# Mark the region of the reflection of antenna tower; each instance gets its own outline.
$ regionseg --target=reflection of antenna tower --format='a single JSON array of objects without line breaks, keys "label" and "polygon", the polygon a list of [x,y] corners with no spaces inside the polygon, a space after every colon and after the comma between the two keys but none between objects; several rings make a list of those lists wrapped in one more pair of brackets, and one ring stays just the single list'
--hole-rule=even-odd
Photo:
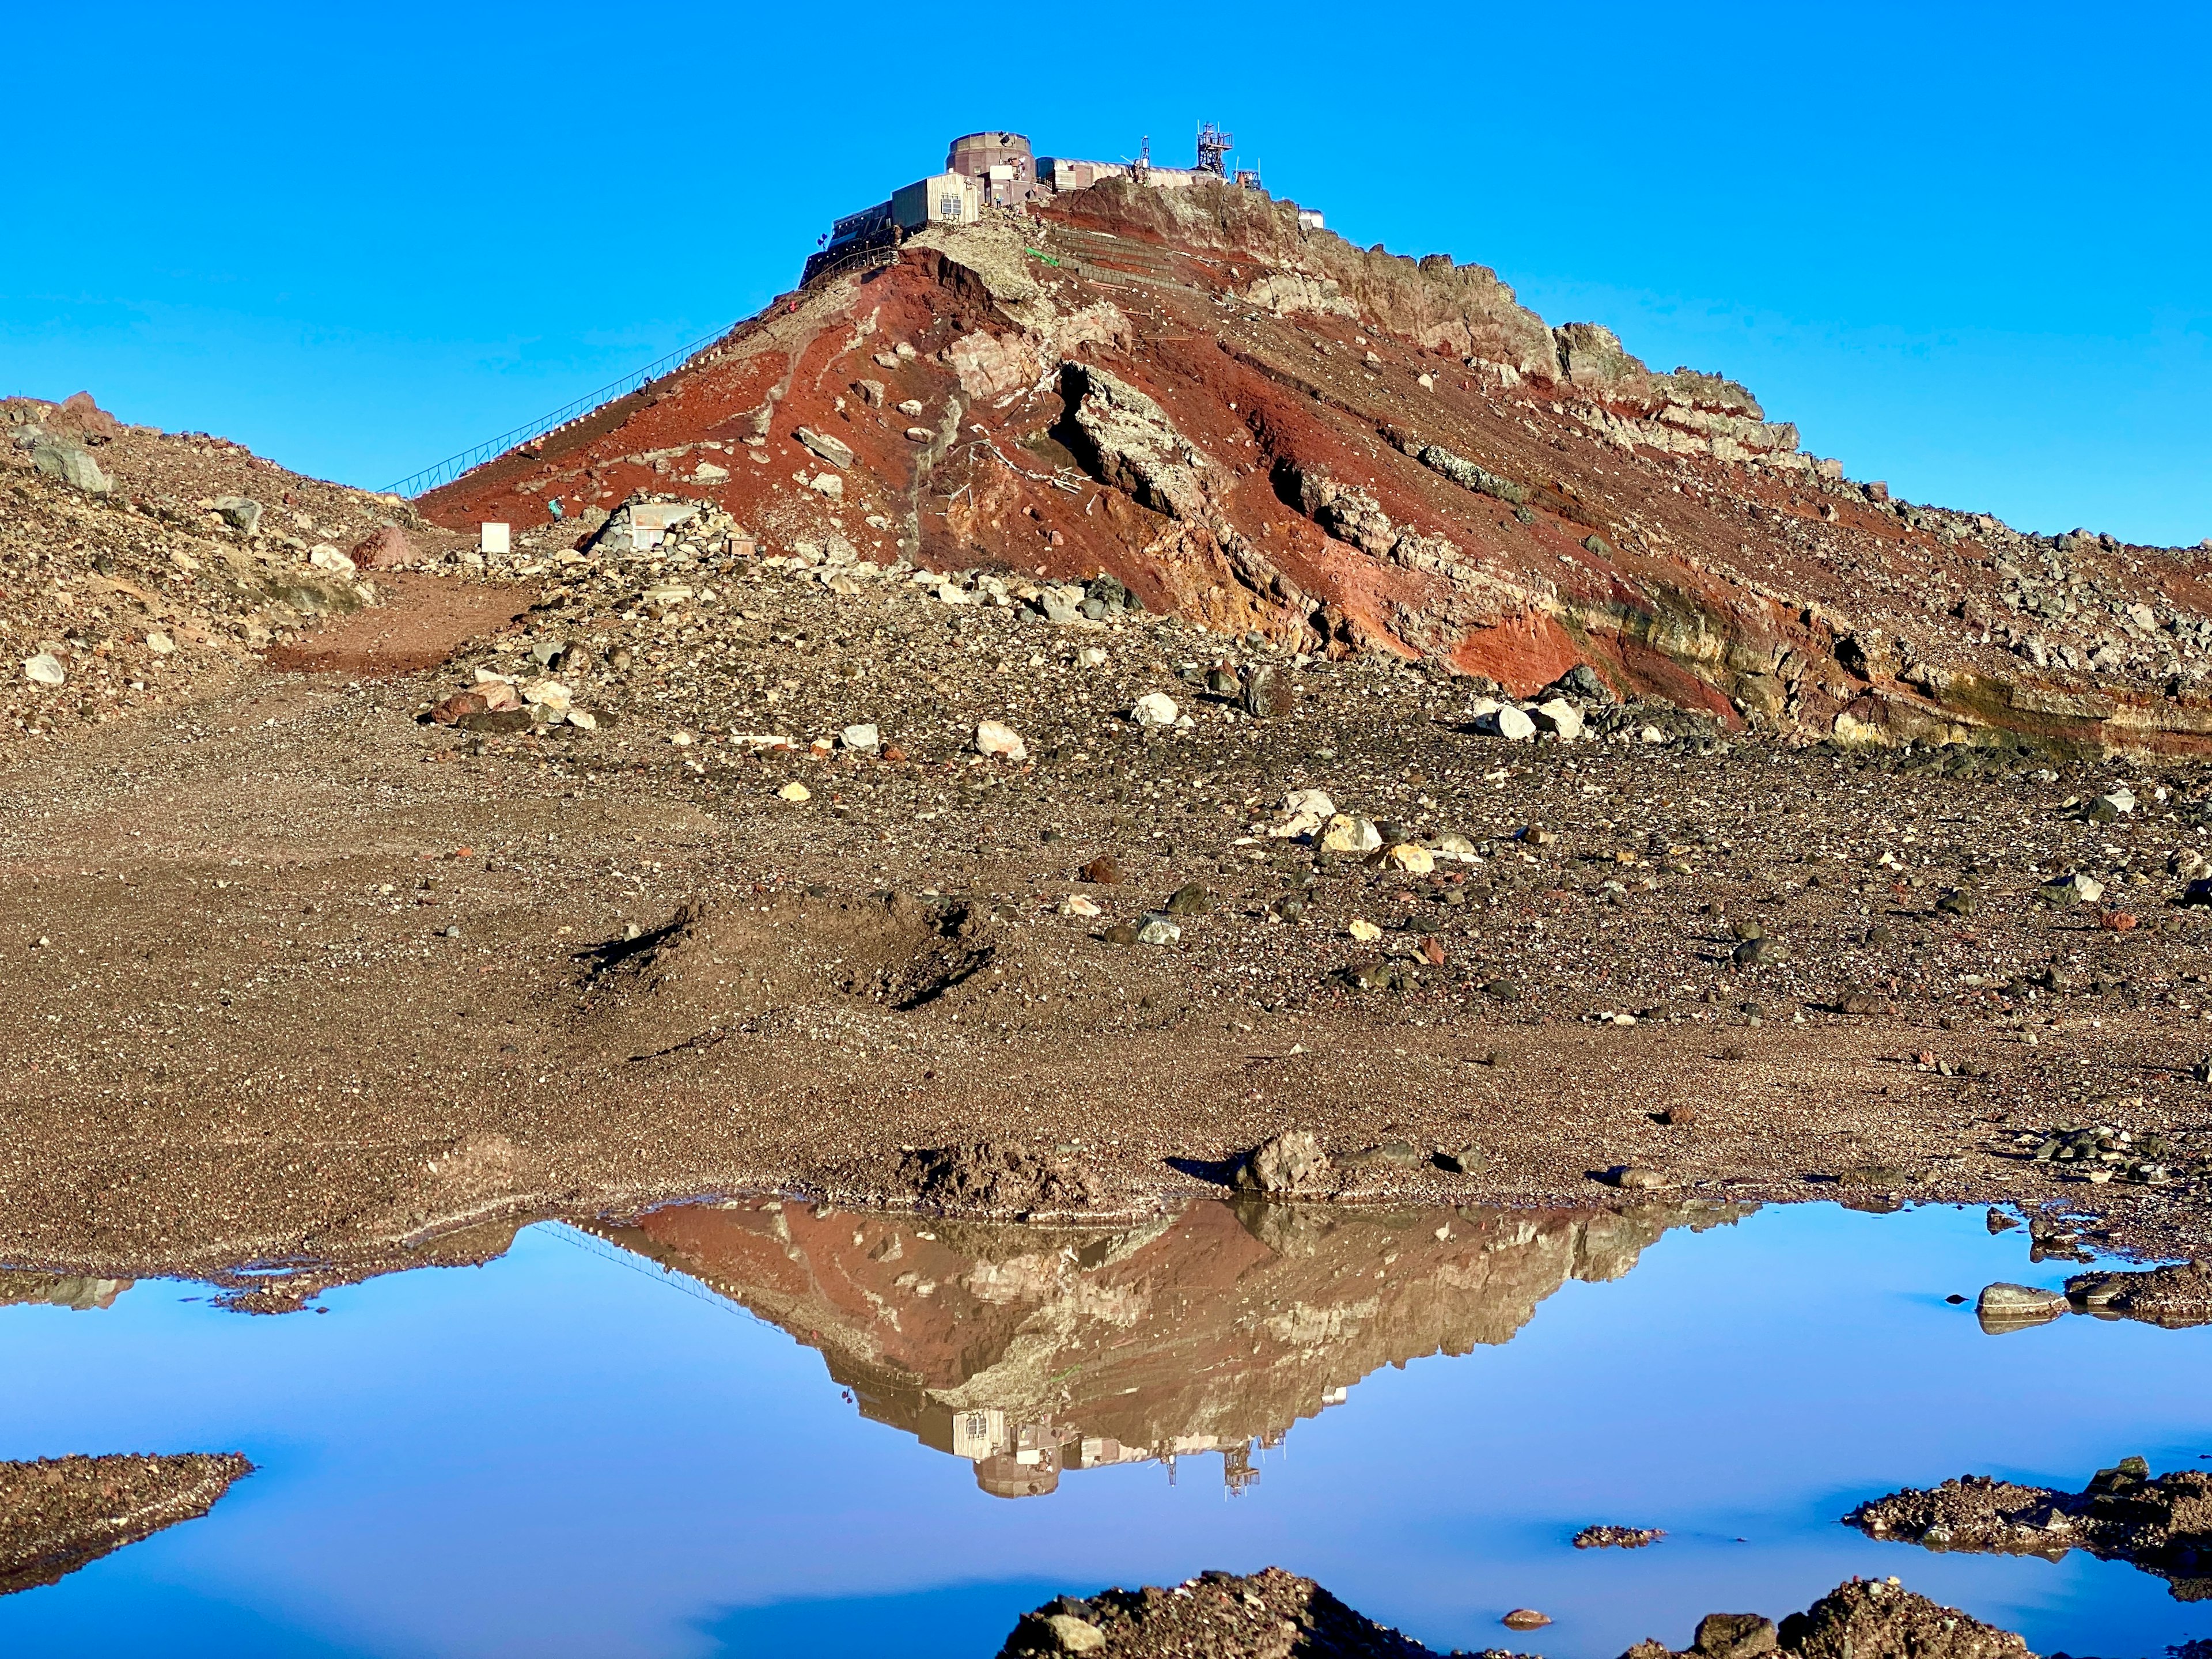
[{"label": "reflection of antenna tower", "polygon": [[1225,179],[1227,174],[1226,158],[1235,144],[1233,136],[1223,132],[1214,122],[1201,123],[1197,139],[1197,169]]},{"label": "reflection of antenna tower", "polygon": [[1138,182],[1142,183],[1147,181],[1150,167],[1149,146],[1149,137],[1147,134],[1143,137],[1140,146],[1140,154],[1134,166],[1134,177]]},{"label": "reflection of antenna tower", "polygon": [[1240,1495],[1258,1478],[1259,1471],[1253,1467],[1250,1459],[1251,1444],[1248,1443],[1224,1449],[1224,1483],[1226,1492],[1231,1496]]}]

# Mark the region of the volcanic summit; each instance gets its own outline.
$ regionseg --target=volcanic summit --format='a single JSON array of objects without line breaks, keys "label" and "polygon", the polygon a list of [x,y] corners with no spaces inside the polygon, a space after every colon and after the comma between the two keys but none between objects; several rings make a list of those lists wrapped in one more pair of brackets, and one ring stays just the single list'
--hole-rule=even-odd
[{"label": "volcanic summit", "polygon": [[1000,578],[1012,603],[1040,606],[1046,585],[1109,575],[1140,601],[1224,634],[1330,657],[1372,649],[1527,694],[1585,663],[1618,695],[1656,695],[1735,726],[1858,742],[1986,743],[2008,732],[2085,747],[2198,748],[2212,726],[2202,684],[2212,629],[2204,552],[2131,546],[2087,529],[2054,537],[2019,532],[1987,514],[1908,503],[1801,449],[1796,429],[1718,373],[1650,370],[1596,322],[1547,326],[1488,267],[1354,247],[1307,210],[1223,168],[1218,146],[1190,170],[1034,158],[1023,136],[994,131],[956,139],[943,171],[838,222],[804,283],[659,379],[428,492],[418,507],[441,526],[573,524],[586,536],[633,497],[718,508],[761,555],[842,548],[872,563]]}]

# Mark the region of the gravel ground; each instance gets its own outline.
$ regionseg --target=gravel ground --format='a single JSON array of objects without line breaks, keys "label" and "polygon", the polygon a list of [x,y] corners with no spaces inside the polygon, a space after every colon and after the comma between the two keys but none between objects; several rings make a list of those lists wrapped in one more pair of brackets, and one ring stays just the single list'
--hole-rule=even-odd
[{"label": "gravel ground", "polygon": [[2130,1457],[2095,1474],[2077,1494],[1969,1475],[1927,1490],[1906,1489],[1862,1504],[1844,1520],[1874,1538],[1917,1543],[1935,1551],[2041,1555],[2055,1561],[2077,1547],[2101,1559],[2123,1560],[2168,1580],[2176,1600],[2201,1601],[2212,1595],[2212,1474],[2191,1468],[2153,1478],[2143,1458]]},{"label": "gravel ground", "polygon": [[[1251,1659],[1419,1659],[1431,1650],[1357,1613],[1315,1582],[1270,1567],[1249,1577],[1210,1571],[1177,1586],[1107,1590],[1085,1600],[1062,1596],[1024,1616],[1002,1650],[1001,1659],[1097,1654],[1103,1659],[1167,1659],[1167,1656],[1249,1656]],[[1655,1639],[1639,1643],[1621,1659],[1755,1659],[1763,1654],[1826,1659],[1905,1655],[1924,1659],[2030,1659],[2023,1640],[1888,1583],[1853,1579],[1779,1625],[1757,1613],[1712,1613],[1700,1621],[1690,1645],[1678,1651]],[[1501,1620],[1522,1652],[1528,1635],[1552,1622],[1537,1609],[1518,1609]],[[1489,1649],[1468,1659],[1506,1659],[1509,1650]]]},{"label": "gravel ground", "polygon": [[171,1526],[204,1515],[236,1480],[252,1472],[252,1465],[239,1454],[154,1455],[110,1455],[0,1463],[0,1595],[46,1585],[112,1552]]},{"label": "gravel ground", "polygon": [[[851,592],[729,555],[719,604],[636,609],[619,574],[518,587],[467,579],[526,621],[435,672],[348,678],[248,669],[197,701],[12,750],[0,777],[0,933],[9,1001],[4,1254],[22,1263],[122,1275],[304,1253],[368,1261],[423,1235],[493,1215],[750,1188],[896,1203],[947,1196],[902,1149],[993,1141],[1076,1172],[1085,1210],[1127,1212],[1223,1188],[1237,1154],[1283,1129],[1313,1129],[1333,1159],[1319,1190],[1342,1198],[1590,1201],[1613,1183],[1739,1200],[1937,1197],[2023,1206],[2050,1249],[2102,1240],[2203,1254],[2205,927],[2184,896],[2207,780],[2194,763],[2046,763],[2033,753],[1842,752],[1724,740],[1678,713],[1584,702],[1597,737],[1512,743],[1478,733],[1463,684],[1386,663],[1263,658],[1294,693],[1284,718],[1250,720],[1204,684],[1220,641],[1134,611],[1103,625],[1059,627],[885,578]],[[468,732],[425,717],[483,668],[534,689],[556,673],[599,721]],[[1301,788],[1326,790],[1354,836],[1427,855],[1327,852],[1285,810]],[[985,719],[1024,734],[1028,760],[983,759],[969,741]],[[1146,728],[1128,710],[1164,690],[1192,724]],[[2045,901],[2059,874],[2094,874],[2101,900]],[[864,720],[879,727],[874,751],[813,740]],[[1170,910],[1174,943],[1117,943]]]}]

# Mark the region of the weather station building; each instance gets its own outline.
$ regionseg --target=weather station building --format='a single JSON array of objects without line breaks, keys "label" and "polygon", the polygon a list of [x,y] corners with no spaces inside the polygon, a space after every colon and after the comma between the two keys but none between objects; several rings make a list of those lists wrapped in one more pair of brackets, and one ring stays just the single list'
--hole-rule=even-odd
[{"label": "weather station building", "polygon": [[[1135,161],[1109,162],[1035,155],[1026,135],[999,130],[960,135],[949,145],[944,170],[897,189],[888,201],[838,219],[806,264],[802,283],[836,270],[885,258],[906,237],[936,226],[967,226],[980,222],[988,210],[1018,210],[1030,203],[1114,179],[1128,179],[1152,188],[1176,189],[1212,181],[1257,191],[1261,188],[1257,169],[1229,169],[1228,158],[1235,139],[1208,121],[1198,130],[1196,167],[1187,169],[1152,166],[1147,139]],[[1299,210],[1300,228],[1319,230],[1323,223],[1318,212]]]}]

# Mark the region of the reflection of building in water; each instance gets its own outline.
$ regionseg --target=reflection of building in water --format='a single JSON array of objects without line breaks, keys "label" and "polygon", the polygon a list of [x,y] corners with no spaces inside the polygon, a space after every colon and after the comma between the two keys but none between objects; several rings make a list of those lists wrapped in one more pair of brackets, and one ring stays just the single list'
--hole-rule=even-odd
[{"label": "reflection of building in water", "polygon": [[1670,1225],[1711,1225],[1743,1213],[1739,1206],[1686,1201],[1609,1212],[1200,1204],[1135,1227],[1048,1229],[809,1207],[771,1200],[664,1209],[632,1227],[594,1226],[603,1237],[688,1274],[817,1348],[865,1413],[969,1462],[983,1491],[1011,1498],[1052,1492],[1064,1472],[1123,1464],[1218,1453],[1232,1492],[1255,1480],[1254,1452],[1279,1444],[1293,1423],[1346,1400],[1350,1385],[1380,1365],[1508,1341],[1563,1282],[1618,1277]]}]

